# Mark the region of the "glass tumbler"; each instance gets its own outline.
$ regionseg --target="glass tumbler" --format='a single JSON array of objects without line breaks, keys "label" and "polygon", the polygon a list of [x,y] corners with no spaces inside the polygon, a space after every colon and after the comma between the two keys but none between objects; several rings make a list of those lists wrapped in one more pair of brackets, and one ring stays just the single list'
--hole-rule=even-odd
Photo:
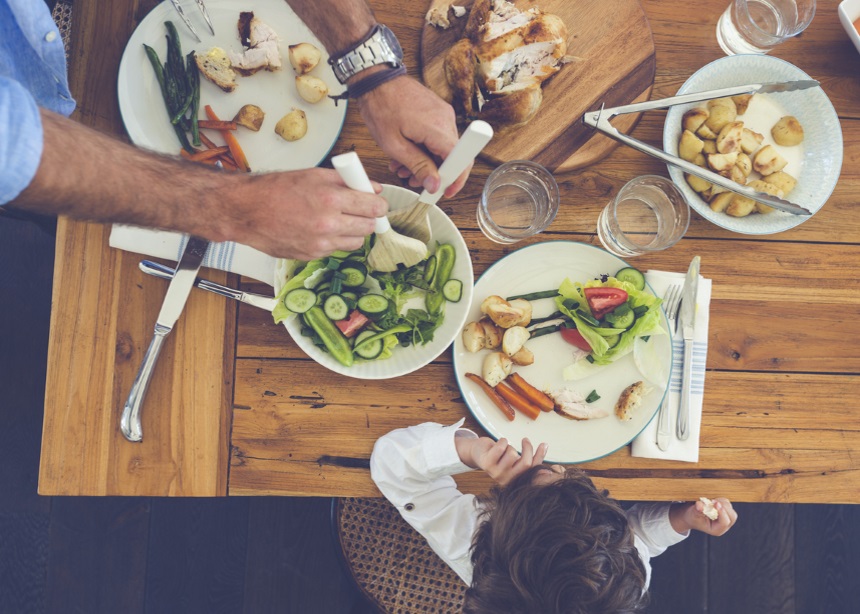
[{"label": "glass tumbler", "polygon": [[486,237],[497,243],[510,244],[532,236],[546,229],[556,216],[559,204],[559,193],[558,186],[552,174],[539,164],[524,160],[505,162],[495,169],[489,176],[485,184],[477,210],[477,218],[479,226]]},{"label": "glass tumbler", "polygon": [[724,52],[729,55],[738,54],[765,54],[782,42],[801,33],[812,21],[816,6],[815,0],[733,0],[719,19],[716,30],[717,40]]},{"label": "glass tumbler", "polygon": [[662,250],[672,246],[685,235],[690,219],[690,208],[683,195],[669,179],[654,175],[646,175],[635,178],[624,185],[613,200],[604,208],[598,219],[597,234],[606,250],[622,258],[632,257]]}]

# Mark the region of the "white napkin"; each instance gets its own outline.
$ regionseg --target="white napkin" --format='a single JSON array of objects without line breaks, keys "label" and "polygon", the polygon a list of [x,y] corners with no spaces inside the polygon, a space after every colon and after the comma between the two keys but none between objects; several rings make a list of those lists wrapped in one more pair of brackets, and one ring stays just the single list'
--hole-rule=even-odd
[{"label": "white napkin", "polygon": [[[694,462],[698,462],[704,388],[705,364],[707,353],[709,317],[709,307],[711,295],[711,280],[700,276],[698,285],[697,312],[694,331],[692,369],[692,390],[690,408],[690,434],[688,440],[680,441],[674,436],[680,399],[684,343],[680,329],[673,337],[673,363],[669,388],[671,437],[668,449],[662,452],[657,446],[656,437],[658,422],[656,414],[640,435],[632,442],[631,451],[633,456],[651,458]],[[663,296],[671,283],[683,283],[686,274],[651,270],[645,273],[646,280],[658,296]]]},{"label": "white napkin", "polygon": [[[231,242],[209,244],[202,266],[240,274],[273,285],[276,259],[251,247]],[[149,229],[133,226],[113,224],[108,244],[115,248],[155,257],[178,261],[187,242],[188,236],[181,233]]]}]

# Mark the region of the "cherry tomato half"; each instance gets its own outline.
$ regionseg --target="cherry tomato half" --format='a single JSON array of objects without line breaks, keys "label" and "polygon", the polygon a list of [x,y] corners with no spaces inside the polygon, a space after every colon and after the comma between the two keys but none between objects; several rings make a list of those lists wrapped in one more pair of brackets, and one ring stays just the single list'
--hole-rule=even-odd
[{"label": "cherry tomato half", "polygon": [[584,288],[585,297],[595,319],[600,319],[620,305],[628,300],[628,294],[624,289],[609,287]]},{"label": "cherry tomato half", "polygon": [[562,328],[560,332],[562,337],[564,340],[582,350],[590,352],[592,348],[578,330],[574,329]]}]

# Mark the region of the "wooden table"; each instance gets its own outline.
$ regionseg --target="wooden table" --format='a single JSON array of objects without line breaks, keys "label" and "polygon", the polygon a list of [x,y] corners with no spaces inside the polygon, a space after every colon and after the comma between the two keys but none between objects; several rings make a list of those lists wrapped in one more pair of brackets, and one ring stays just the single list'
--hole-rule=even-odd
[{"label": "wooden table", "polygon": [[[139,256],[108,248],[109,227],[63,220],[58,229],[44,430],[39,488],[42,495],[330,495],[379,496],[368,475],[368,458],[374,441],[388,430],[430,420],[449,423],[469,414],[453,380],[450,351],[417,373],[387,382],[362,382],[330,373],[306,357],[266,313],[195,290],[160,360],[144,411],[147,436],[142,444],[126,443],[117,429],[119,412],[146,347],[166,286],[136,270]],[[860,189],[860,58],[837,22],[836,0],[824,0],[809,30],[774,52],[820,80],[842,120],[845,159],[839,184],[823,210],[798,228],[773,236],[751,237],[725,232],[694,214],[687,236],[669,251],[634,261],[642,269],[684,270],[694,253],[702,255],[703,275],[714,279],[700,462],[693,464],[632,458],[627,448],[584,467],[599,485],[621,499],[672,500],[718,492],[737,501],[860,503],[860,425],[856,407],[860,389],[860,345],[856,340],[860,310],[860,214],[855,206]],[[124,139],[115,93],[118,62],[130,32],[155,3],[75,1],[70,79],[79,105],[76,120]],[[643,2],[657,45],[657,73],[653,97],[672,96],[691,73],[721,55],[713,31],[724,2],[647,0]],[[626,180],[645,173],[667,174],[664,165],[622,146],[603,161],[580,172],[558,176],[563,204],[554,224],[534,241],[563,239],[598,244],[594,231],[598,212]],[[474,212],[479,191],[491,168],[478,163],[463,193],[441,205],[465,235],[477,275],[510,250],[487,241],[477,229]],[[425,2],[372,1],[378,18],[398,32],[414,74]],[[375,179],[397,183],[353,107],[333,154],[356,148]],[[663,114],[646,113],[634,135],[660,145]],[[469,491],[484,491],[490,482],[475,472],[458,480]],[[236,284],[242,280],[220,272],[204,271],[214,281]],[[247,289],[265,292],[265,285],[242,283]]]}]

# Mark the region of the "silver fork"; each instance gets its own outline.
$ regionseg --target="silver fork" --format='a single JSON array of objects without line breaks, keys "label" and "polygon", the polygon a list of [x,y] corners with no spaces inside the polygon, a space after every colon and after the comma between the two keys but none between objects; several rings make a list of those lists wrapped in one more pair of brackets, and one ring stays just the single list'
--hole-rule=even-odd
[{"label": "silver fork", "polygon": [[[659,449],[663,451],[668,449],[672,430],[670,426],[670,413],[669,409],[670,401],[670,393],[669,386],[667,383],[667,389],[665,393],[664,399],[659,409],[657,435],[656,442]],[[664,295],[664,309],[671,328],[673,336],[677,330],[677,316],[679,309],[680,301],[682,294],[682,284],[679,283],[671,285]]]},{"label": "silver fork", "polygon": [[[200,37],[190,20],[186,15],[180,2],[180,0],[171,0],[171,2],[177,12],[184,23],[194,36],[198,42],[202,42]],[[195,0],[197,6],[204,18],[212,34],[214,35],[214,29],[205,6],[202,0]]]}]

